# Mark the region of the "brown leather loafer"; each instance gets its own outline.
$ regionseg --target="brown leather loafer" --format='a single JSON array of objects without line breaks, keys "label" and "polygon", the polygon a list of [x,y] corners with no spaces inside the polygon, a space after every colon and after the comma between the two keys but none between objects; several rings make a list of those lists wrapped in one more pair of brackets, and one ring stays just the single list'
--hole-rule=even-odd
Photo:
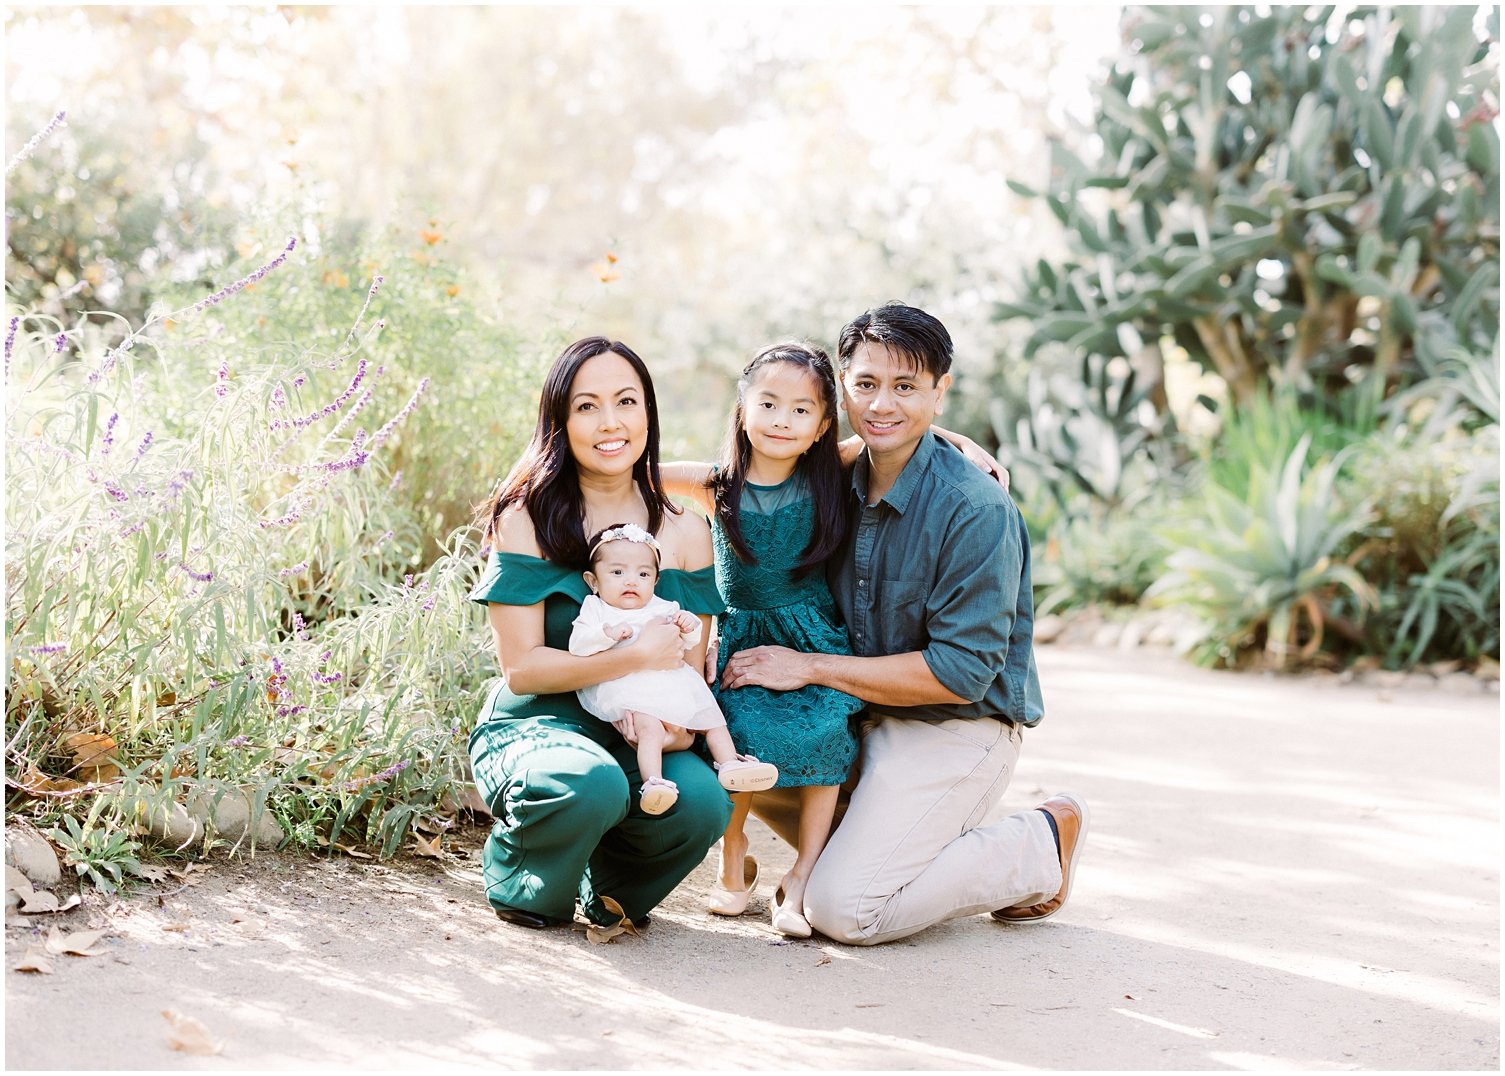
[{"label": "brown leather loafer", "polygon": [[1045,919],[1059,911],[1069,896],[1077,862],[1089,823],[1089,812],[1084,800],[1074,793],[1059,793],[1044,802],[1039,809],[1046,811],[1055,820],[1059,836],[1062,877],[1062,886],[1053,898],[1037,904],[1011,906],[989,913],[994,920],[1006,923],[1033,922]]}]

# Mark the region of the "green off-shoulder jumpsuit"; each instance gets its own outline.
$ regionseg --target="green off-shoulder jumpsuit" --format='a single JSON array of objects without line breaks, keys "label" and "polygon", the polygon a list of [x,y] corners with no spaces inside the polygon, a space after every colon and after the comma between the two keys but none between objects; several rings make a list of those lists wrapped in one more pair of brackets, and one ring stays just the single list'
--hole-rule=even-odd
[{"label": "green off-shoulder jumpsuit", "polygon": [[[525,910],[557,923],[572,920],[577,897],[588,919],[605,925],[616,920],[599,899],[613,897],[631,920],[641,919],[699,864],[730,821],[731,801],[711,768],[693,751],[675,751],[664,756],[664,776],[679,787],[679,801],[664,814],[650,817],[639,810],[637,792],[642,782],[634,749],[607,723],[584,711],[574,693],[516,695],[500,682],[489,691],[468,744],[475,781],[495,820],[483,852],[483,874],[488,900],[494,907]],[[566,651],[572,622],[589,590],[580,574],[539,558],[495,551],[470,598],[480,604],[545,605],[545,645]],[[695,614],[713,615],[724,610],[710,566],[695,572],[665,568],[658,578],[656,593]]]}]

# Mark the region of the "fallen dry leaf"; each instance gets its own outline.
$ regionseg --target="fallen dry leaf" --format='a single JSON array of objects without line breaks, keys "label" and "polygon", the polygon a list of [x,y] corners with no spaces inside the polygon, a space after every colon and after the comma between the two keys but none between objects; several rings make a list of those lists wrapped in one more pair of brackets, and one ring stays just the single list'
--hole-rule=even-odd
[{"label": "fallen dry leaf", "polygon": [[65,737],[64,743],[75,757],[75,771],[86,781],[107,782],[119,777],[121,772],[112,754],[117,745],[109,735],[78,732]]},{"label": "fallen dry leaf", "polygon": [[828,955],[823,955],[820,959],[816,961],[816,967],[827,965],[831,963],[831,957]]},{"label": "fallen dry leaf", "polygon": [[25,874],[8,862],[5,866],[5,888],[7,892],[14,891],[20,894],[25,894],[33,891],[33,886]]},{"label": "fallen dry leaf", "polygon": [[56,955],[67,954],[82,956],[95,956],[106,955],[109,950],[96,950],[92,947],[101,940],[107,932],[106,930],[81,931],[70,935],[53,926],[50,931],[45,943],[45,948],[48,953]]},{"label": "fallen dry leaf", "polygon": [[222,1053],[224,1045],[222,1041],[214,1039],[205,1025],[193,1018],[179,1013],[174,1010],[162,1010],[163,1017],[169,1022],[171,1029],[168,1034],[168,1043],[175,1050],[187,1053],[213,1055]]},{"label": "fallen dry leaf", "polygon": [[161,929],[165,932],[170,932],[181,933],[190,930],[190,925],[186,923],[170,923],[163,925]]},{"label": "fallen dry leaf", "polygon": [[623,933],[633,936],[641,936],[618,902],[608,896],[603,895],[600,899],[604,907],[612,914],[618,916],[618,922],[607,925],[590,924],[587,928],[587,940],[593,944],[607,944]]},{"label": "fallen dry leaf", "polygon": [[444,858],[440,847],[441,836],[436,834],[431,841],[427,840],[415,834],[414,843],[414,850],[417,855],[428,858]]},{"label": "fallen dry leaf", "polygon": [[12,968],[16,971],[49,974],[53,972],[53,968],[44,951],[40,948],[32,946],[22,957],[20,962]]},{"label": "fallen dry leaf", "polygon": [[140,868],[140,877],[145,881],[154,883],[163,881],[168,875],[168,870],[164,867],[153,865],[147,865]]}]

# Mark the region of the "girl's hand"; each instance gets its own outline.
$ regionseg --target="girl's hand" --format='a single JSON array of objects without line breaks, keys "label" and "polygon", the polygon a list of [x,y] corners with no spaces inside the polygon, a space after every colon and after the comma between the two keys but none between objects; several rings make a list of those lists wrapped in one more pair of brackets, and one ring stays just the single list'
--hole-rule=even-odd
[{"label": "girl's hand", "polygon": [[641,659],[642,671],[669,671],[683,663],[682,635],[677,625],[670,618],[664,620],[656,620],[644,626],[640,632],[637,640],[629,649]]},{"label": "girl's hand", "polygon": [[713,685],[715,681],[719,652],[719,635],[711,638],[707,645],[704,667],[704,680],[709,685]]},{"label": "girl's hand", "polygon": [[690,635],[697,631],[700,626],[699,618],[689,612],[681,610],[674,616],[674,622],[682,635]]}]

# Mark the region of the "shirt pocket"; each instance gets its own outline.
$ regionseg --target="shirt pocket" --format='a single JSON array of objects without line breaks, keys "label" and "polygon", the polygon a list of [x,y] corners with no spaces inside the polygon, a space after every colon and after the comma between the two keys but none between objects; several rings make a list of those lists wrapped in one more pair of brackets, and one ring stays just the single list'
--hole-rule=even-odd
[{"label": "shirt pocket", "polygon": [[922,648],[924,640],[925,605],[929,592],[928,583],[920,580],[882,579],[880,583],[877,607],[879,633],[885,636],[885,651],[890,653]]}]

